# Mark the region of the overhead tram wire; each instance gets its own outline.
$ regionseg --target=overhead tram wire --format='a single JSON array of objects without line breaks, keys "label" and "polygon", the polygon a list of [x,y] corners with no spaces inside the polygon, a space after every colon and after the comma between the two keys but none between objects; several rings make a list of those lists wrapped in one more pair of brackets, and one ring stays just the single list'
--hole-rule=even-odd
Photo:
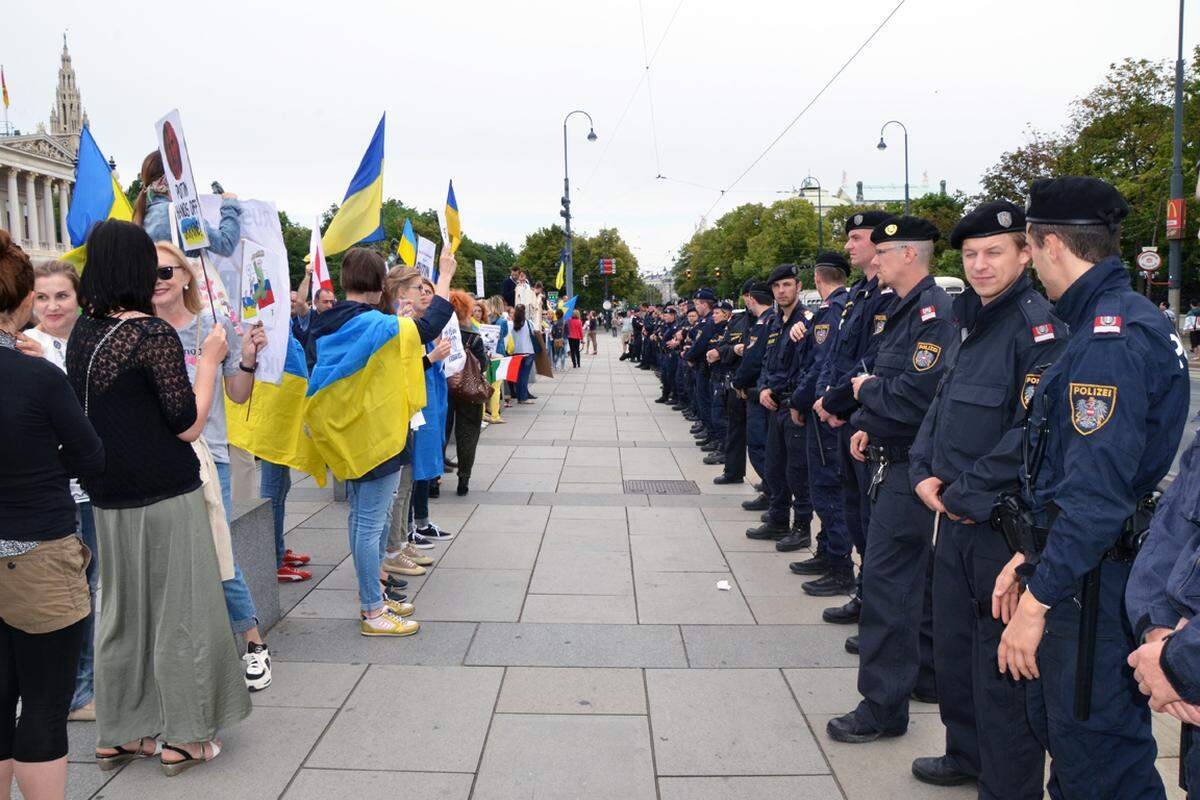
[{"label": "overhead tram wire", "polygon": [[661,175],[661,166],[660,151],[657,130],[652,85],[650,74],[649,54],[646,40],[643,1],[639,0],[639,14],[642,36],[645,71],[653,145],[656,162],[656,172]]},{"label": "overhead tram wire", "polygon": [[769,153],[823,95],[886,25],[908,0],[899,0],[895,7],[890,11],[872,32],[800,111],[751,163],[722,191],[720,195],[702,216],[706,220],[725,196]]}]

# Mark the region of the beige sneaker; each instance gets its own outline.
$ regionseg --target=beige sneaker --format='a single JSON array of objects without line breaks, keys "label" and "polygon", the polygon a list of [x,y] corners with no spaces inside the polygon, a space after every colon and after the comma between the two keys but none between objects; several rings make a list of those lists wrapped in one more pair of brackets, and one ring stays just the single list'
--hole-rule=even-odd
[{"label": "beige sneaker", "polygon": [[418,576],[425,575],[427,571],[423,566],[419,565],[401,551],[396,556],[385,558],[382,562],[382,567],[384,571],[390,574],[395,574],[411,576]]},{"label": "beige sneaker", "polygon": [[397,617],[404,618],[411,616],[414,611],[414,605],[406,602],[399,602],[385,598],[384,603],[388,611]]},{"label": "beige sneaker", "polygon": [[430,557],[422,555],[418,549],[410,542],[402,549],[401,554],[406,557],[417,565],[424,567],[434,564],[434,559]]},{"label": "beige sneaker", "polygon": [[420,625],[415,621],[402,619],[386,611],[375,618],[360,618],[360,633],[364,636],[397,637],[409,636],[418,632]]}]

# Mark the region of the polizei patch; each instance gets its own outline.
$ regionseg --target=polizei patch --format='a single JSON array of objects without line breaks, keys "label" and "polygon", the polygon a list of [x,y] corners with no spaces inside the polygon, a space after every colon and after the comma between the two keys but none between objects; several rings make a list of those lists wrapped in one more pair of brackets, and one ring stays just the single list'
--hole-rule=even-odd
[{"label": "polizei patch", "polygon": [[913,364],[917,371],[923,372],[932,368],[937,362],[940,356],[941,351],[941,347],[934,344],[923,342],[918,342],[913,357]]},{"label": "polizei patch", "polygon": [[877,314],[874,316],[873,335],[879,335],[883,330],[887,320],[887,314]]},{"label": "polizei patch", "polygon": [[1076,383],[1069,384],[1070,411],[1074,428],[1082,435],[1087,436],[1101,429],[1114,415],[1118,389],[1114,386]]},{"label": "polizei patch", "polygon": [[814,327],[814,337],[817,344],[823,344],[826,340],[828,336],[830,328],[830,325],[826,324],[820,324]]},{"label": "polizei patch", "polygon": [[1041,378],[1040,374],[1030,373],[1025,376],[1020,395],[1020,400],[1024,408],[1028,409],[1031,401]]}]

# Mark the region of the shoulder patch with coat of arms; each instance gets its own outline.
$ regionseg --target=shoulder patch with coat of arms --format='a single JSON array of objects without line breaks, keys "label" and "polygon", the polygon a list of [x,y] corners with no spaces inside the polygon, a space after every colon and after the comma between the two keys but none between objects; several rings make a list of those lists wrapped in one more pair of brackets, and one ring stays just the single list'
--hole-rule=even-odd
[{"label": "shoulder patch with coat of arms", "polygon": [[1117,387],[1113,386],[1071,382],[1069,386],[1069,410],[1073,427],[1079,433],[1085,436],[1090,435],[1101,429],[1113,416],[1117,397]]},{"label": "shoulder patch with coat of arms", "polygon": [[877,314],[874,316],[873,335],[877,335],[882,332],[886,324],[887,318],[887,314]]},{"label": "shoulder patch with coat of arms", "polygon": [[920,309],[920,318],[922,322],[926,322],[937,317],[937,311],[934,305],[926,306]]},{"label": "shoulder patch with coat of arms", "polygon": [[1122,320],[1121,316],[1098,316],[1094,317],[1093,334],[1120,334],[1122,331]]},{"label": "shoulder patch with coat of arms", "polygon": [[1055,339],[1055,334],[1053,324],[1046,323],[1032,326],[1031,330],[1034,343],[1040,343]]},{"label": "shoulder patch with coat of arms", "polygon": [[1041,373],[1028,373],[1025,376],[1020,393],[1020,400],[1023,407],[1027,410],[1041,378]]},{"label": "shoulder patch with coat of arms", "polygon": [[830,324],[820,324],[814,327],[814,336],[815,340],[818,345],[823,344],[826,340],[828,336],[830,328]]},{"label": "shoulder patch with coat of arms", "polygon": [[927,371],[935,366],[940,357],[941,347],[935,344],[918,341],[916,348],[914,352],[912,362],[917,371],[922,372]]}]

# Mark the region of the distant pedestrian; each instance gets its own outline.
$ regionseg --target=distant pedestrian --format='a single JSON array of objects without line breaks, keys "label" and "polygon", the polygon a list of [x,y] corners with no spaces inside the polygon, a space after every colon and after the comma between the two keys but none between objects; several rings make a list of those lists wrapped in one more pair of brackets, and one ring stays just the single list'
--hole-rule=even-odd
[{"label": "distant pedestrian", "polygon": [[575,311],[570,318],[568,322],[568,331],[567,336],[571,360],[573,369],[581,367],[580,360],[580,352],[583,335],[583,325],[581,312]]}]

